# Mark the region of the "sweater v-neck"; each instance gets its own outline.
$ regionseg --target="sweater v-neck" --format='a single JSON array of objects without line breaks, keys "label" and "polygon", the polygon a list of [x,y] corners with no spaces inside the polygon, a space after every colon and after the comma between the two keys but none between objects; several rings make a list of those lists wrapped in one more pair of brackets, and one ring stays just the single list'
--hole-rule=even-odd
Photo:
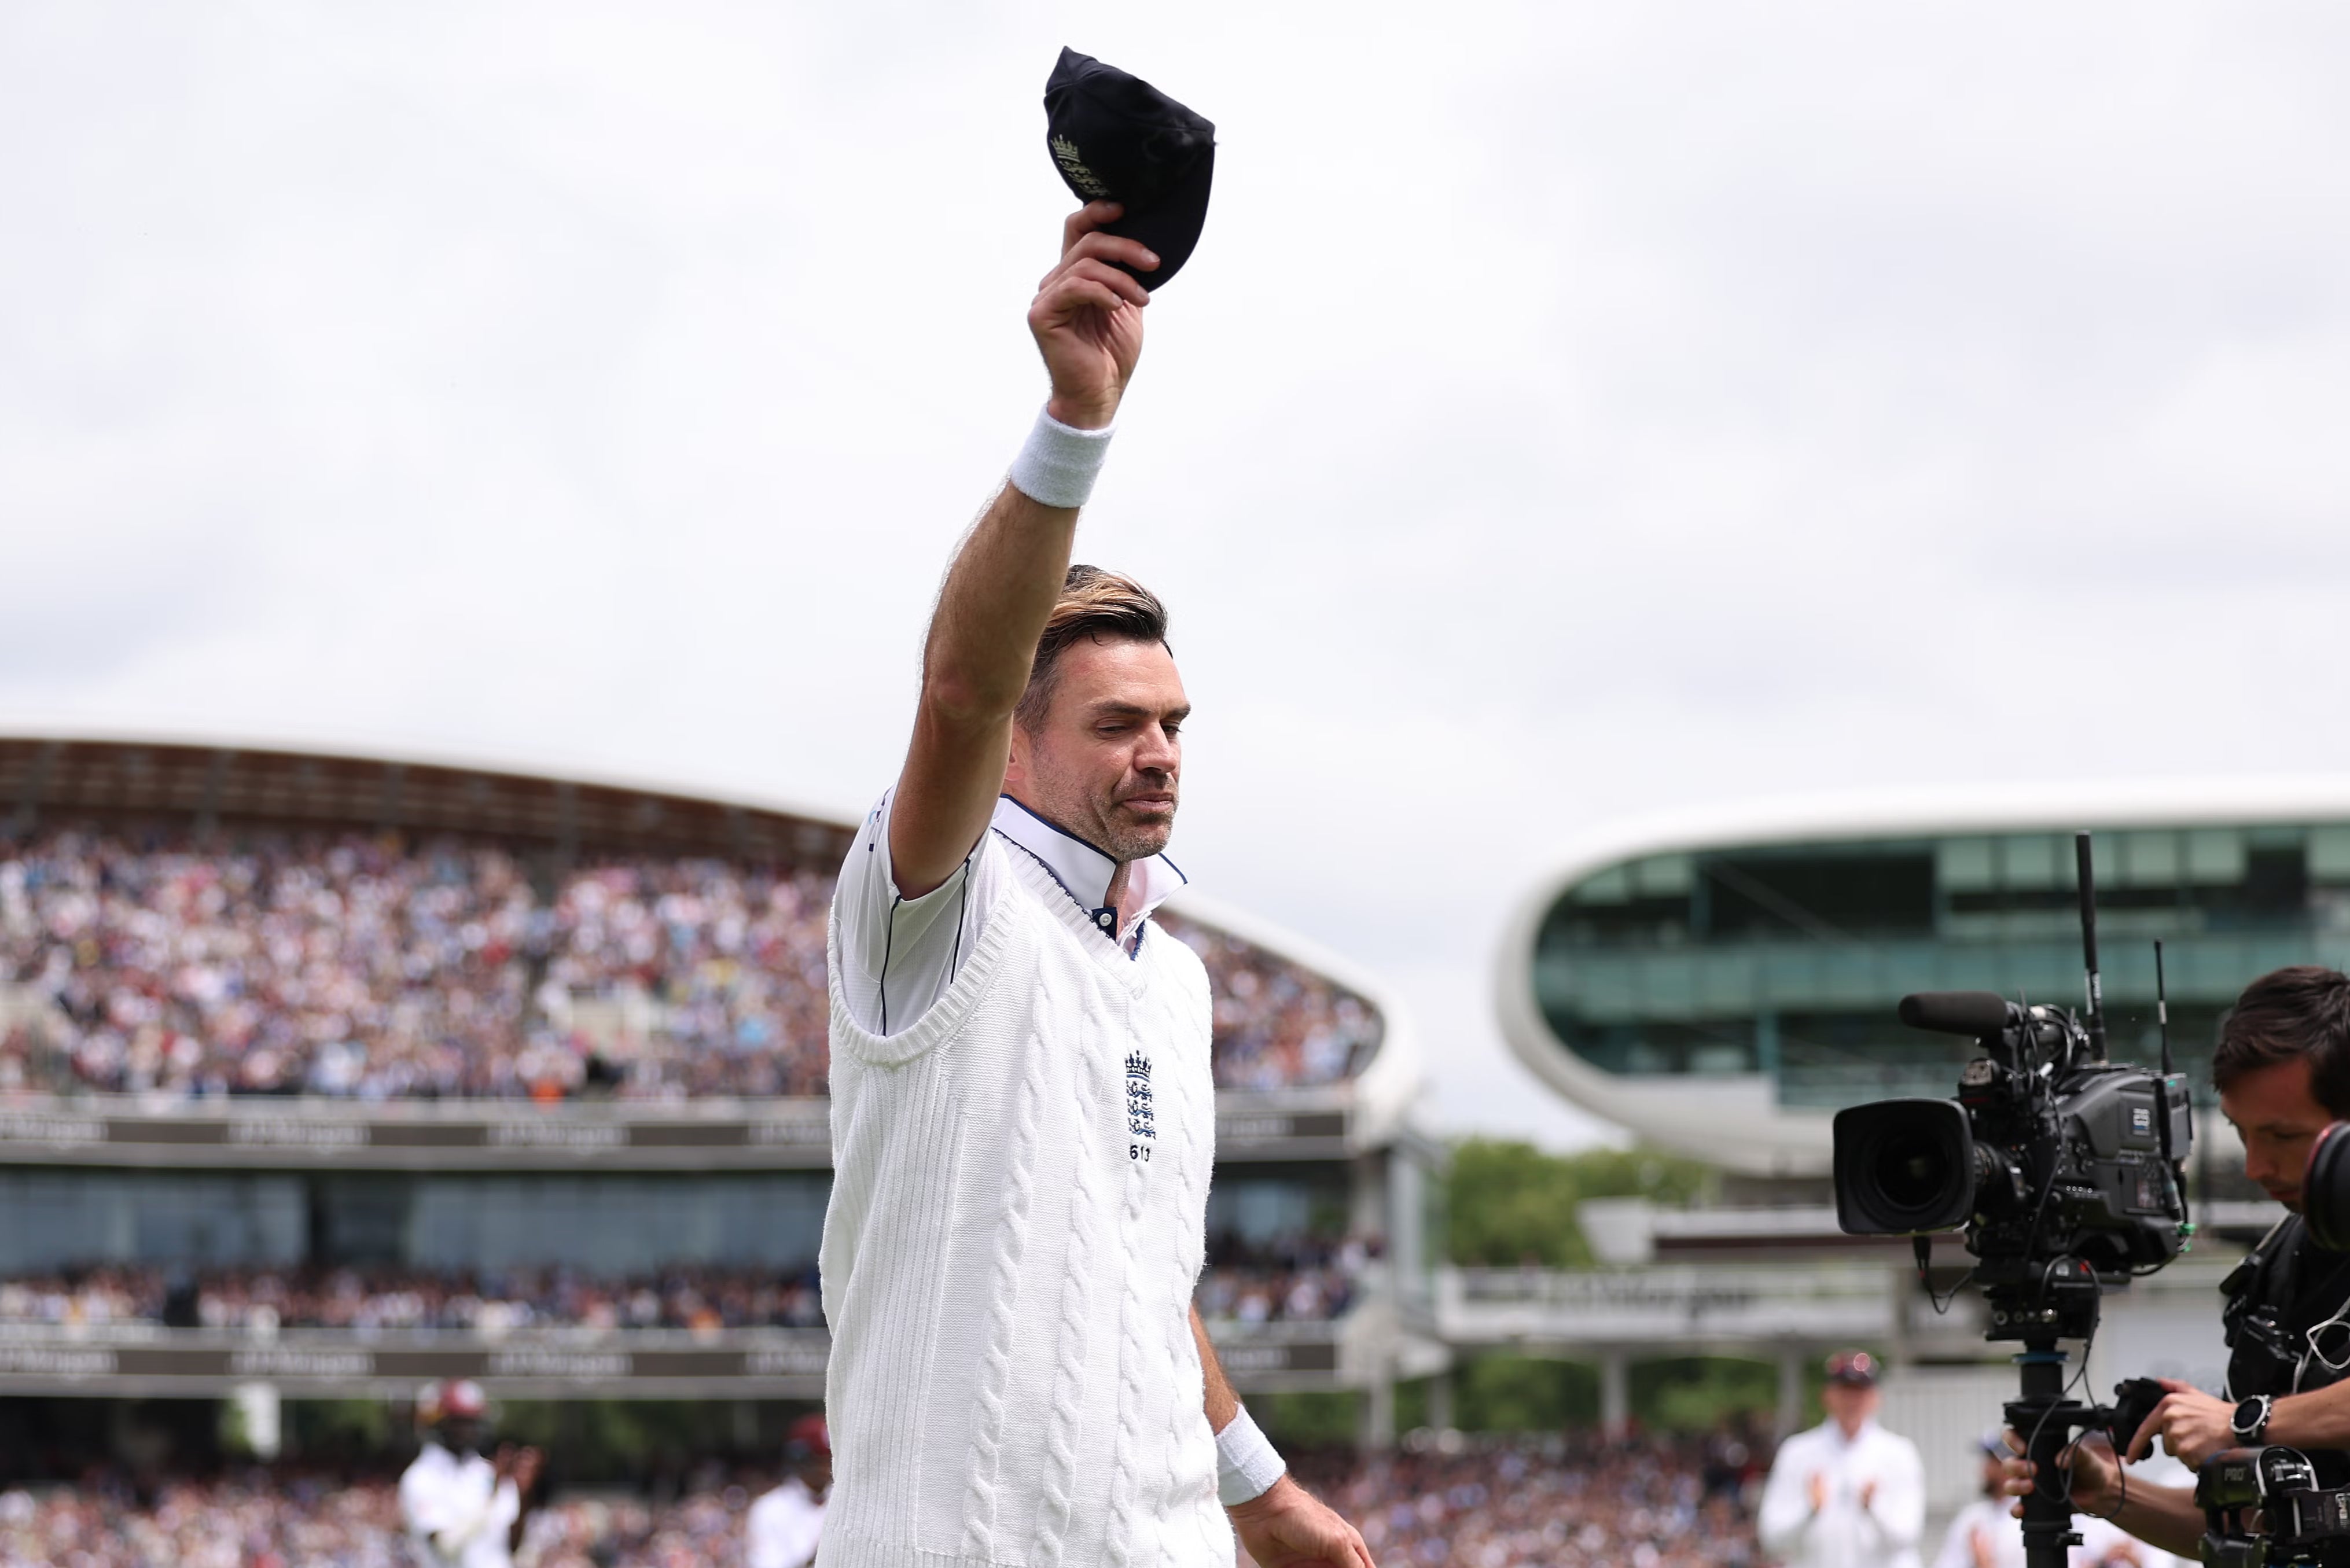
[{"label": "sweater v-neck", "polygon": [[1016,846],[1004,845],[1004,858],[1022,887],[1050,917],[1068,930],[1082,950],[1121,981],[1126,989],[1138,993],[1145,987],[1149,965],[1143,950],[1151,941],[1148,915],[1138,917],[1134,932],[1136,947],[1129,952],[1124,941],[1097,926],[1091,912],[1079,903],[1045,864]]}]

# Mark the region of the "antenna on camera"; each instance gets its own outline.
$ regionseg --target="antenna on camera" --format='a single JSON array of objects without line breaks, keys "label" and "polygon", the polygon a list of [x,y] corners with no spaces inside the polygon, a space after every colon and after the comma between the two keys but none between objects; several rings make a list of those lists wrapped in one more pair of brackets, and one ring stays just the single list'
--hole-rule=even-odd
[{"label": "antenna on camera", "polygon": [[[2173,1091],[2173,1060],[2168,1028],[2168,1011],[2162,941],[2157,939],[2154,942],[2157,1012],[2159,1036],[2161,1076],[2157,1086],[2157,1106],[2162,1158],[2171,1172],[2179,1198],[2181,1236],[2191,1237],[2195,1231],[2189,1202],[2183,1162],[2173,1148],[2169,1097]],[[2191,1116],[2191,1100],[2184,1102]]]},{"label": "antenna on camera", "polygon": [[2171,1047],[2168,1031],[2167,996],[2164,973],[2163,943],[2158,939],[2153,942],[2154,950],[2158,1023],[2159,1034],[2160,1065],[2162,1075],[2167,1078],[2172,1075],[2173,1065]]},{"label": "antenna on camera", "polygon": [[2091,834],[2085,829],[2075,834],[2077,876],[2086,984],[2087,1014],[2086,1024],[2094,1061],[2106,1061],[2106,1039],[2095,930],[2095,888]]}]

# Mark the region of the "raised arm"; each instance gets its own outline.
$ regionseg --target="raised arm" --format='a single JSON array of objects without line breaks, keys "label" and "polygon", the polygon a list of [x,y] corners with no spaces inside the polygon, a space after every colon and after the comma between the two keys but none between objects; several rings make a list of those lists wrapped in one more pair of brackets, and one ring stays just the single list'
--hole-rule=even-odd
[{"label": "raised arm", "polygon": [[[1071,560],[1076,505],[1049,504],[1020,488],[1024,461],[966,537],[951,566],[928,631],[919,710],[889,816],[889,853],[898,892],[911,899],[941,886],[969,852],[991,819],[1009,754],[1014,712],[1026,684],[1039,639]],[[1061,261],[1043,279],[1027,317],[1052,383],[1045,413],[1060,429],[1040,424],[1040,439],[1075,449],[1110,427],[1140,352],[1146,290],[1113,261],[1153,270],[1158,261],[1140,243],[1097,232],[1121,211],[1113,203],[1094,202],[1066,221]],[[1029,480],[1040,491],[1056,487]]]}]

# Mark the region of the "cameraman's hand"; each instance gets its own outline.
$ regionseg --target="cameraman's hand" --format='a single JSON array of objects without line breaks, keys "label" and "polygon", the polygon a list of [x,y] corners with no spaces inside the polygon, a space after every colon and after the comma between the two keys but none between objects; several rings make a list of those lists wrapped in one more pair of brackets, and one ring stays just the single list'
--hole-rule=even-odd
[{"label": "cameraman's hand", "polygon": [[[2110,1516],[2118,1510],[2123,1499],[2120,1466],[2108,1442],[2101,1435],[2084,1438],[2059,1455],[2059,1465],[2065,1469],[2071,1506],[2077,1511]],[[2020,1499],[2035,1491],[2035,1466],[2021,1456],[2002,1460],[2002,1494]],[[2020,1456],[2023,1439],[2011,1428],[2004,1434],[2009,1448]],[[2019,1501],[2010,1511],[2021,1519],[2023,1506]]]},{"label": "cameraman's hand", "polygon": [[1120,261],[1143,271],[1156,270],[1159,259],[1139,242],[1098,232],[1124,211],[1118,203],[1094,201],[1066,220],[1062,259],[1041,281],[1027,320],[1045,364],[1053,389],[1046,408],[1055,419],[1077,429],[1101,429],[1110,424],[1139,360],[1143,334],[1142,311],[1150,297],[1139,280],[1111,263]]},{"label": "cameraman's hand", "polygon": [[2239,1446],[2230,1426],[2235,1407],[2184,1382],[2166,1378],[2158,1380],[2168,1392],[2155,1407],[2132,1441],[2125,1459],[2133,1464],[2151,1454],[2155,1438],[2159,1435],[2168,1453],[2197,1470],[2214,1453]]}]

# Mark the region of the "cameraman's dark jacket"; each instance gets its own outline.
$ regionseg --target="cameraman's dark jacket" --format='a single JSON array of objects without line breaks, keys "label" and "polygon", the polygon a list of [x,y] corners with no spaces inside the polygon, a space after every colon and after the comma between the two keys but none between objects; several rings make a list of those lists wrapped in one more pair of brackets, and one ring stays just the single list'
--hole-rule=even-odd
[{"label": "cameraman's dark jacket", "polygon": [[[2350,1297],[2350,1254],[2327,1252],[2312,1242],[2300,1215],[2289,1215],[2269,1232],[2221,1286],[2230,1297],[2222,1316],[2230,1353],[2227,1397],[2233,1401],[2262,1394],[2279,1397],[2330,1386],[2345,1377],[2311,1351],[2310,1331],[2345,1314]],[[2350,1485],[2350,1454],[2315,1449],[2309,1454],[2324,1486]],[[2350,1362],[2350,1323],[2328,1328],[2320,1343],[2336,1362]]]}]

